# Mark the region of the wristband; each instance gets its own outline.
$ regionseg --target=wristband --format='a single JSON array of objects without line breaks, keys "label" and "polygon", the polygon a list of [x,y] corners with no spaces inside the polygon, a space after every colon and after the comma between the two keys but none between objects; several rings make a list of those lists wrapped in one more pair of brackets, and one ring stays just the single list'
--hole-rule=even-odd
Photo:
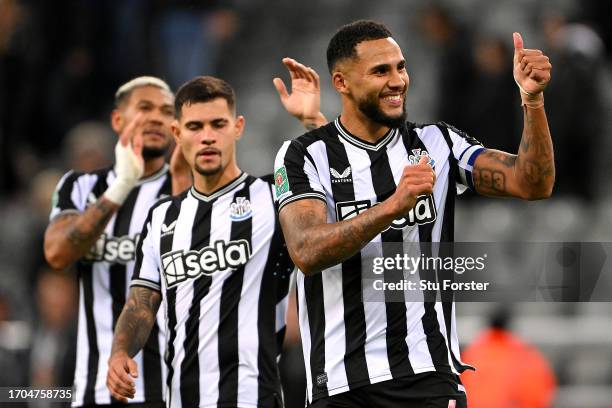
[{"label": "wristband", "polygon": [[117,178],[106,190],[103,195],[110,201],[120,206],[122,205],[129,194],[136,184],[126,180]]}]

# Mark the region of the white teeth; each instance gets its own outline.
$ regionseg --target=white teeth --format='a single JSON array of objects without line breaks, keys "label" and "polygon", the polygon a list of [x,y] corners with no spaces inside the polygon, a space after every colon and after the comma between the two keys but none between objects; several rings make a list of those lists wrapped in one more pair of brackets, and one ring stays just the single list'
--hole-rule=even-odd
[{"label": "white teeth", "polygon": [[391,96],[387,96],[383,99],[390,101],[399,101],[401,100],[401,96],[399,95],[389,95]]}]

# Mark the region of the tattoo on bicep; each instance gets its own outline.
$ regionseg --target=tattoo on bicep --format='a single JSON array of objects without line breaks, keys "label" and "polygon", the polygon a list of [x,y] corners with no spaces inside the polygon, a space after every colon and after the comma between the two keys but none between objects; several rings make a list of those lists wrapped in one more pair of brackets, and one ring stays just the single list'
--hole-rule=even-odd
[{"label": "tattoo on bicep", "polygon": [[310,123],[305,126],[308,131],[309,129],[309,131],[317,129],[318,127],[317,125],[313,123]]},{"label": "tattoo on bicep", "polygon": [[474,185],[477,190],[486,193],[500,193],[506,191],[506,178],[504,173],[498,170],[487,168],[481,168],[477,169],[474,169],[473,174]]}]

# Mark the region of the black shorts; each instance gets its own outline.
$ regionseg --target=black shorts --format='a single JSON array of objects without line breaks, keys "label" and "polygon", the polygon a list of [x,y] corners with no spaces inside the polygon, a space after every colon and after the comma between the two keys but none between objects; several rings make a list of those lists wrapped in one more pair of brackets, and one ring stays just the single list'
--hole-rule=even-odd
[{"label": "black shorts", "polygon": [[466,394],[458,390],[459,379],[456,375],[434,372],[428,372],[415,375],[364,386],[350,391],[317,400],[307,406],[313,408],[449,408],[450,400],[455,400],[455,408],[467,408]]}]

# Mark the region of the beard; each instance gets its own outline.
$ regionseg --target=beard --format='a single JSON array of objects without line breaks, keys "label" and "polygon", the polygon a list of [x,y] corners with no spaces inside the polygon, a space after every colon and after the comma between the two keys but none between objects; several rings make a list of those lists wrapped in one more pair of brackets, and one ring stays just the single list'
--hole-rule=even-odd
[{"label": "beard", "polygon": [[393,117],[385,114],[380,108],[378,95],[372,95],[358,102],[358,107],[361,112],[374,122],[390,128],[399,128],[405,124],[407,116],[405,103],[406,101],[404,98],[402,105],[402,112],[398,117]]},{"label": "beard", "polygon": [[168,149],[169,146],[159,147],[151,147],[143,146],[142,155],[144,160],[153,159],[163,156],[167,153]]}]

